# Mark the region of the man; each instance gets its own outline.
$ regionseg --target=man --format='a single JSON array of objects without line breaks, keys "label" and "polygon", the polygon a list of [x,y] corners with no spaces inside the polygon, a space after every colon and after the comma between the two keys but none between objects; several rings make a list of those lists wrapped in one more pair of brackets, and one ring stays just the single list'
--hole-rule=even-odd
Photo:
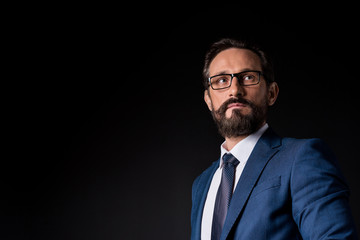
[{"label": "man", "polygon": [[218,127],[219,132],[226,140],[221,146],[221,158],[216,161],[194,181],[192,190],[191,239],[196,240],[238,239],[251,240],[272,239],[276,240],[305,239],[358,239],[348,202],[349,190],[333,156],[325,144],[320,139],[304,139],[282,138],[276,135],[266,123],[268,107],[274,104],[280,91],[274,79],[272,65],[265,53],[257,47],[243,42],[231,39],[223,39],[214,43],[206,55],[204,69],[205,88],[204,99]]}]

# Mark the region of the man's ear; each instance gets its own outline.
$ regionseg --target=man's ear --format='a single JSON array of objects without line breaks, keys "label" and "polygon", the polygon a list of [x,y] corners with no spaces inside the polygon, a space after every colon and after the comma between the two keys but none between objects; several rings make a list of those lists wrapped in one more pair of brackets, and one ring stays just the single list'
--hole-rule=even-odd
[{"label": "man's ear", "polygon": [[210,111],[212,111],[212,104],[211,99],[209,93],[208,89],[207,91],[206,89],[204,92],[204,100],[206,103]]},{"label": "man's ear", "polygon": [[268,91],[268,106],[272,106],[275,102],[278,96],[279,92],[279,88],[277,83],[275,82],[271,82],[273,83],[270,83]]}]

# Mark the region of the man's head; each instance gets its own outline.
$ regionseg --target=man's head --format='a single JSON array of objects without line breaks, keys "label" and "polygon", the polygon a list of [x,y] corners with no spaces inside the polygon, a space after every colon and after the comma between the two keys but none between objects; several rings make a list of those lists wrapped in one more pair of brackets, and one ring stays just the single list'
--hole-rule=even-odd
[{"label": "man's head", "polygon": [[230,39],[223,39],[212,45],[205,57],[205,63],[203,71],[205,88],[204,99],[218,127],[220,134],[224,137],[231,138],[249,135],[259,129],[266,121],[268,107],[275,103],[279,90],[277,85],[274,80],[272,64],[264,52],[257,47],[248,43]]}]

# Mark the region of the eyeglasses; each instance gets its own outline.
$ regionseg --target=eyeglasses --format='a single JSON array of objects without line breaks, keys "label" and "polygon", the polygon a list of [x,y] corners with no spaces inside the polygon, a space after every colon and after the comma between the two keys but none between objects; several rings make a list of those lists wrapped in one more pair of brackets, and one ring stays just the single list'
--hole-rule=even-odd
[{"label": "eyeglasses", "polygon": [[209,83],[212,89],[215,90],[219,90],[228,88],[231,86],[233,78],[237,77],[238,81],[241,86],[246,86],[255,85],[259,84],[260,80],[260,75],[262,75],[261,71],[244,71],[239,73],[233,74],[219,74],[208,78]]}]

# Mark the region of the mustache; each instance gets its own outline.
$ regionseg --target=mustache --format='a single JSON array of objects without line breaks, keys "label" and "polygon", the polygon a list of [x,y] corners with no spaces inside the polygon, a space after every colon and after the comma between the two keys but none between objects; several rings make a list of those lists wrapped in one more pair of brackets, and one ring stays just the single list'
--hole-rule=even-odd
[{"label": "mustache", "polygon": [[242,104],[247,105],[251,108],[253,108],[254,104],[252,102],[242,98],[230,98],[221,105],[218,110],[214,111],[218,114],[225,114],[226,111],[229,105],[234,103],[238,103]]}]

